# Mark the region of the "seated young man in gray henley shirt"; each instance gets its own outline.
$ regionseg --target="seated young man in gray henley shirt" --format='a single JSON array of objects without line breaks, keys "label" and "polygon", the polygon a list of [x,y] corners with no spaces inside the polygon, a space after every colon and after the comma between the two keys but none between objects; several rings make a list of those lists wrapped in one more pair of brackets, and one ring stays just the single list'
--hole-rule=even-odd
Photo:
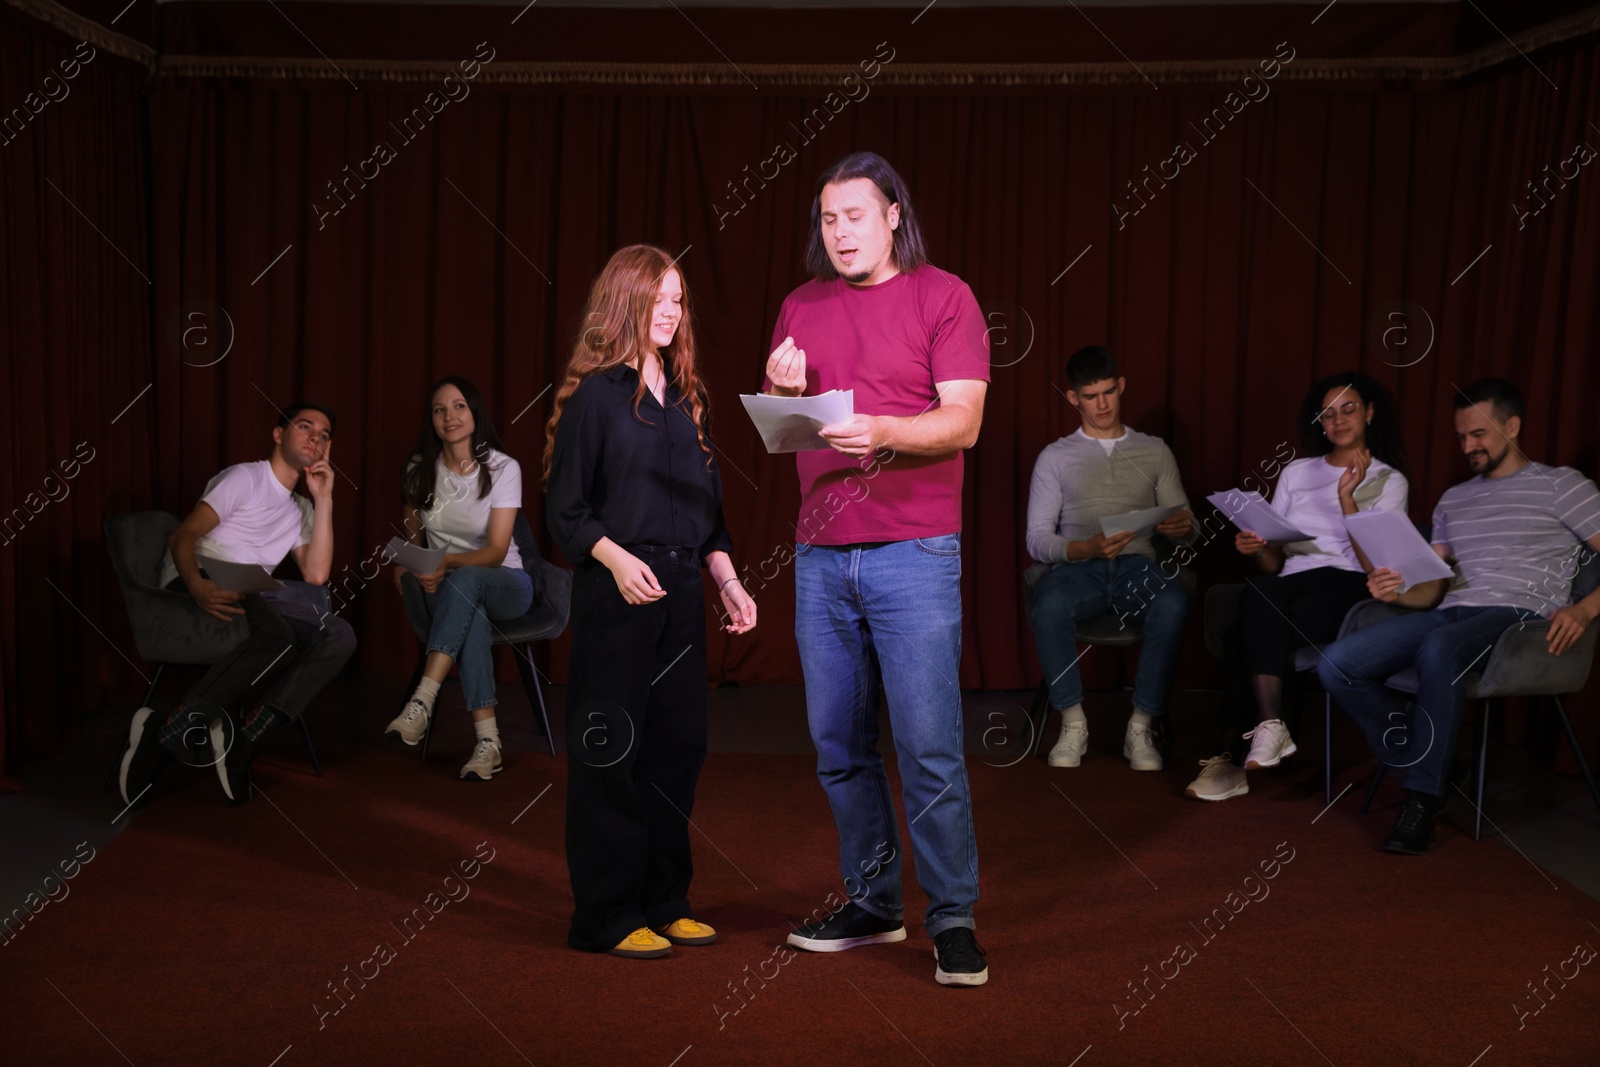
[{"label": "seated young man in gray henley shirt", "polygon": [[1162,574],[1149,532],[1128,530],[1107,537],[1100,519],[1161,506],[1183,508],[1153,530],[1175,540],[1190,541],[1196,532],[1173,454],[1163,441],[1122,425],[1120,408],[1125,386],[1114,355],[1101,346],[1081,348],[1067,361],[1068,399],[1081,415],[1081,428],[1044,448],[1033,470],[1027,516],[1027,550],[1033,559],[1053,566],[1036,585],[1029,612],[1038,656],[1044,669],[1051,705],[1061,712],[1061,735],[1047,757],[1051,767],[1079,767],[1088,739],[1075,635],[1077,623],[1109,613],[1143,625],[1143,638],[1133,692],[1133,711],[1124,736],[1123,753],[1133,770],[1160,770],[1164,764],[1151,736],[1152,717],[1165,714],[1190,606],[1188,593],[1179,581]]},{"label": "seated young man in gray henley shirt", "polygon": [[[1546,650],[1560,656],[1573,646],[1600,613],[1600,589],[1572,603],[1572,580],[1582,562],[1600,548],[1600,489],[1577,470],[1531,462],[1518,448],[1524,401],[1514,383],[1487,377],[1456,391],[1455,434],[1475,476],[1444,491],[1432,515],[1432,547],[1441,558],[1455,564],[1456,576],[1405,587],[1400,573],[1379,567],[1368,574],[1368,589],[1377,599],[1423,609],[1371,625],[1324,648],[1317,671],[1325,688],[1362,729],[1380,760],[1399,771],[1409,795],[1383,847],[1388,852],[1420,855],[1432,844],[1435,817],[1444,806],[1468,689],[1504,630],[1532,621],[1549,620]],[[1388,677],[1413,666],[1418,674],[1415,700],[1384,685]]]}]

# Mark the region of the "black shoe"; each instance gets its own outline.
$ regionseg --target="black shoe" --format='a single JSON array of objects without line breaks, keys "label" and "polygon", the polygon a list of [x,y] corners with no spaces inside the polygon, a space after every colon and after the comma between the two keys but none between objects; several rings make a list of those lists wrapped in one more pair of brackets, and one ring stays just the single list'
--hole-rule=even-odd
[{"label": "black shoe", "polygon": [[162,772],[175,758],[159,741],[160,718],[153,707],[143,707],[136,712],[131,722],[128,744],[121,761],[118,778],[120,792],[125,804],[136,809],[148,805],[151,799],[151,789]]},{"label": "black shoe", "polygon": [[936,980],[940,985],[975,986],[986,984],[988,973],[984,951],[979,945],[972,928],[959,926],[948,928],[935,936],[936,950]]},{"label": "black shoe", "polygon": [[1445,799],[1414,791],[1409,792],[1398,819],[1383,845],[1385,851],[1402,854],[1419,855],[1427,851],[1433,840],[1435,815],[1445,806]]},{"label": "black shoe", "polygon": [[243,804],[251,798],[250,766],[255,746],[240,730],[231,726],[231,722],[225,716],[211,723],[209,730],[215,767],[225,796],[235,806]]},{"label": "black shoe", "polygon": [[792,946],[816,952],[835,952],[871,944],[898,942],[905,939],[906,933],[901,920],[882,919],[851,902],[836,913],[817,922],[805,925],[788,935],[787,943]]}]

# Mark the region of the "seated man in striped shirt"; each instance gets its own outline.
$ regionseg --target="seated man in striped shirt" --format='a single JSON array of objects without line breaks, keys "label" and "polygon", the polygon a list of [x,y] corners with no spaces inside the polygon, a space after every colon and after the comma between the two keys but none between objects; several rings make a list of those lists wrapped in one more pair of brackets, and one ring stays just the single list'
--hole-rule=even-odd
[{"label": "seated man in striped shirt", "polygon": [[[1326,648],[1318,668],[1323,686],[1359,724],[1382,761],[1402,772],[1409,796],[1383,848],[1393,853],[1422,854],[1433,840],[1434,817],[1444,806],[1470,675],[1505,630],[1526,620],[1549,619],[1548,649],[1557,656],[1568,650],[1600,613],[1600,590],[1569,604],[1577,559],[1600,547],[1600,490],[1577,470],[1530,462],[1517,446],[1524,403],[1516,386],[1503,379],[1486,377],[1457,392],[1455,421],[1457,438],[1476,476],[1445,491],[1434,510],[1433,547],[1440,557],[1455,564],[1458,576],[1404,588],[1400,574],[1382,567],[1369,573],[1369,590],[1375,598],[1425,610],[1375,624]],[[1418,680],[1415,715],[1408,717],[1405,696],[1385,686],[1385,679],[1414,665]]]}]

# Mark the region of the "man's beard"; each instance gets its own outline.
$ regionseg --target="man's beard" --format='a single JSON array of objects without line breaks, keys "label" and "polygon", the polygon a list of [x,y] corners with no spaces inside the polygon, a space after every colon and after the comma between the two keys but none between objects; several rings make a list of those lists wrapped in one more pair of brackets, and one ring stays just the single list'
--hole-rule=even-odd
[{"label": "man's beard", "polygon": [[1497,469],[1510,453],[1512,447],[1508,446],[1499,456],[1492,455],[1488,450],[1484,450],[1483,457],[1483,466],[1480,473],[1487,475]]}]

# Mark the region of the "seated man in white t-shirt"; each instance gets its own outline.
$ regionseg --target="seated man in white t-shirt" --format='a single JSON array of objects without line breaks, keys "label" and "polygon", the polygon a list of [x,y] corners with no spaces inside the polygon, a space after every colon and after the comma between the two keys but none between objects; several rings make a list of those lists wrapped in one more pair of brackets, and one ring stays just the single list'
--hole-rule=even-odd
[{"label": "seated man in white t-shirt", "polygon": [[[249,636],[208,670],[167,716],[147,706],[135,713],[118,776],[124,802],[140,808],[151,800],[151,787],[173,758],[209,743],[209,754],[199,762],[214,765],[226,797],[236,805],[249,799],[249,767],[260,738],[277,723],[298,719],[311,699],[336,675],[355,649],[355,637],[349,624],[328,612],[326,591],[333,551],[332,498],[333,470],[327,458],[334,425],[333,413],[320,405],[297,403],[286,409],[272,433],[274,446],[267,460],[230,466],[210,481],[199,503],[170,537],[162,584],[186,589],[204,611],[227,623],[248,622]],[[270,572],[292,554],[305,582],[284,582],[284,589],[247,595],[221,588],[206,575],[202,558],[260,566]],[[268,690],[237,724],[231,720],[227,709],[257,683]],[[292,491],[303,473],[311,499]]]}]

